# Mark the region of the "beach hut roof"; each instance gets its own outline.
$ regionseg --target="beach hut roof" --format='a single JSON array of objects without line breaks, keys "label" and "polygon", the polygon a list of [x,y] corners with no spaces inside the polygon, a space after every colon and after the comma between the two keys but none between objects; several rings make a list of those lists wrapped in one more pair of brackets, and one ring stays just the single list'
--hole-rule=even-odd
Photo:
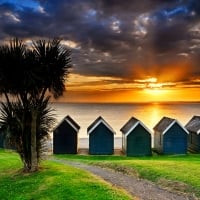
[{"label": "beach hut roof", "polygon": [[87,133],[89,134],[101,123],[103,123],[109,130],[115,134],[115,133],[111,126],[100,116],[87,128]]},{"label": "beach hut roof", "polygon": [[120,129],[121,132],[127,136],[127,134],[128,136],[130,132],[131,133],[139,124],[150,133],[152,132],[141,122],[141,121],[134,117],[131,117],[127,123]]},{"label": "beach hut roof", "polygon": [[164,134],[176,123],[181,127],[182,127],[184,131],[188,134],[190,133],[175,119],[166,117],[163,117],[156,125],[153,129],[155,131],[157,131]]},{"label": "beach hut roof", "polygon": [[186,124],[185,128],[189,131],[199,134],[200,134],[200,116],[193,116],[191,120]]},{"label": "beach hut roof", "polygon": [[62,123],[67,122],[77,133],[79,131],[80,127],[68,114],[54,129],[54,130],[58,128]]}]

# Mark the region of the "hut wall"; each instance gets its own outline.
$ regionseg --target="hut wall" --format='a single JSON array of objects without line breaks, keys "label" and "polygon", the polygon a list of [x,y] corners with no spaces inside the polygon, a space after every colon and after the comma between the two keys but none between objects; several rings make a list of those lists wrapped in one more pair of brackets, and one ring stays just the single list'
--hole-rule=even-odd
[{"label": "hut wall", "polygon": [[126,141],[127,139],[127,147],[126,152],[127,156],[140,156],[151,155],[151,136],[149,132],[144,129],[141,125],[139,125],[127,136]]},{"label": "hut wall", "polygon": [[127,143],[126,140],[125,134],[122,134],[122,151],[125,152],[126,150],[126,148],[127,144],[125,143]]},{"label": "hut wall", "polygon": [[190,134],[188,136],[188,150],[192,152],[200,152],[200,135],[195,134],[197,133],[190,132]]},{"label": "hut wall", "polygon": [[89,135],[89,153],[91,154],[102,155],[106,155],[113,154],[114,150],[114,136],[113,132],[112,132],[102,123],[100,123]]},{"label": "hut wall", "polygon": [[78,138],[77,133],[68,123],[63,123],[54,131],[53,138],[53,153],[56,154],[76,154],[77,152],[77,142]]},{"label": "hut wall", "polygon": [[164,134],[163,146],[163,153],[166,154],[186,154],[187,152],[187,140],[188,134],[176,123]]},{"label": "hut wall", "polygon": [[161,153],[163,150],[162,146],[163,148],[163,134],[159,132],[155,131],[154,134],[154,147],[156,150],[157,151]]}]

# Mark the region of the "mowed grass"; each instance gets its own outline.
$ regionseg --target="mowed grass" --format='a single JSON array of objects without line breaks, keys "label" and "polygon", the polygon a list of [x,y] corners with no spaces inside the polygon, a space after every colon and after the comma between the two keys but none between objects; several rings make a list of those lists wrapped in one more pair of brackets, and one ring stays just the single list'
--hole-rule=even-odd
[{"label": "mowed grass", "polygon": [[150,180],[168,189],[186,193],[192,193],[199,197],[200,197],[200,175],[199,171],[200,165],[200,154],[190,154],[186,155],[179,155],[163,156],[141,157],[137,157],[115,156],[102,156],[80,155],[57,155],[56,158],[60,158],[64,159],[71,160],[93,164],[102,166],[103,167],[108,167],[119,171]]},{"label": "mowed grass", "polygon": [[129,195],[123,190],[113,187],[109,184],[85,171],[61,164],[56,163],[52,161],[48,161],[42,162],[41,168],[39,172],[30,174],[25,174],[20,171],[22,167],[21,161],[16,153],[9,151],[0,150],[0,200],[54,200],[56,199],[61,200],[88,200],[92,199],[99,200],[129,200],[133,198]]}]

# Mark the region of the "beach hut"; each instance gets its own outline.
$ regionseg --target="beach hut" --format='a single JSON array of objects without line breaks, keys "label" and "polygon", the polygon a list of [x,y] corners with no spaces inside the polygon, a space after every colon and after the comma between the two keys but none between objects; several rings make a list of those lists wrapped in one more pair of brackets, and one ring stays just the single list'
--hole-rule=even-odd
[{"label": "beach hut", "polygon": [[98,155],[109,155],[114,153],[114,136],[115,132],[114,131],[108,123],[100,116],[88,127],[87,132],[89,136],[89,154]]},{"label": "beach hut", "polygon": [[200,116],[193,116],[191,120],[186,124],[185,128],[189,131],[188,142],[188,150],[192,152],[198,152],[199,154],[200,150]]},{"label": "beach hut", "polygon": [[139,120],[133,117],[119,130],[122,132],[122,149],[127,156],[144,156],[151,155],[151,133],[149,129]]},{"label": "beach hut", "polygon": [[4,138],[2,133],[0,133],[0,148],[4,148]]},{"label": "beach hut", "polygon": [[165,154],[186,154],[187,152],[187,139],[189,132],[175,119],[170,118],[166,117],[163,117],[156,125],[153,129],[154,131],[154,148],[159,152]]},{"label": "beach hut", "polygon": [[53,133],[53,153],[56,154],[76,154],[78,149],[77,150],[78,142],[78,132],[80,128],[80,127],[70,116],[66,116],[57,126],[54,130]]}]

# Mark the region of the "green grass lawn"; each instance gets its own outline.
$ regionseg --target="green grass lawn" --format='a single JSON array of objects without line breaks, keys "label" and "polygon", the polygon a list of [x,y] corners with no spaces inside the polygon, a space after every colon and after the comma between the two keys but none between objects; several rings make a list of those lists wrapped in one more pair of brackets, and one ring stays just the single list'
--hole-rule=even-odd
[{"label": "green grass lawn", "polygon": [[181,192],[195,193],[200,198],[200,175],[199,171],[200,163],[200,154],[190,154],[188,155],[182,155],[178,156],[174,155],[170,156],[163,156],[141,157],[137,157],[115,156],[108,156],[74,155],[58,155],[55,157],[64,159],[90,163],[91,164],[99,165],[110,168],[127,173],[136,175],[143,178],[153,181],[169,189],[177,190]]},{"label": "green grass lawn", "polygon": [[128,200],[133,199],[124,191],[113,187],[109,184],[98,178],[82,170],[77,169],[72,167],[61,164],[56,163],[52,161],[46,161],[42,162],[40,171],[36,173],[28,174],[24,174],[18,169],[22,169],[22,164],[17,154],[11,151],[0,150],[0,199],[3,200],[56,200],[91,200]]}]

